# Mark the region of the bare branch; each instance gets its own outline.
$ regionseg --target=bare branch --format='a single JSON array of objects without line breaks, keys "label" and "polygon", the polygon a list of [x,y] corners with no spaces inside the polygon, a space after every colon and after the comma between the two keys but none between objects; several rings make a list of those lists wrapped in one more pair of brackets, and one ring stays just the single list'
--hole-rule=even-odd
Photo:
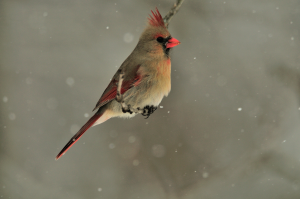
[{"label": "bare branch", "polygon": [[168,26],[172,18],[178,11],[182,4],[184,0],[176,0],[176,2],[168,13],[164,18],[165,25],[168,29]]}]

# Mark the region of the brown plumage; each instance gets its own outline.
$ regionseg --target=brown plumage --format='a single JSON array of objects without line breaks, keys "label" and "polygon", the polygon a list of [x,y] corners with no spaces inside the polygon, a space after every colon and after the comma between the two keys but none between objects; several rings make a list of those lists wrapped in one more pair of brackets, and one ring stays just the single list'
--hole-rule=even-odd
[{"label": "brown plumage", "polygon": [[122,64],[116,73],[100,98],[94,109],[98,109],[94,116],[92,116],[89,120],[70,140],[56,157],[58,160],[90,127],[104,122],[110,118],[115,117],[131,117],[135,116],[135,113],[124,113],[120,104],[115,100],[117,89],[117,84],[119,79],[120,71],[124,71],[124,79],[121,90],[121,94],[123,94],[125,104],[129,105],[134,108],[138,108],[142,109],[151,107],[154,111],[159,104],[164,96],[167,96],[171,89],[171,81],[170,77],[171,73],[171,63],[169,53],[170,49],[180,43],[179,41],[172,37],[165,26],[162,18],[157,8],[148,19],[148,24],[147,26],[141,35],[138,43],[134,50]]}]

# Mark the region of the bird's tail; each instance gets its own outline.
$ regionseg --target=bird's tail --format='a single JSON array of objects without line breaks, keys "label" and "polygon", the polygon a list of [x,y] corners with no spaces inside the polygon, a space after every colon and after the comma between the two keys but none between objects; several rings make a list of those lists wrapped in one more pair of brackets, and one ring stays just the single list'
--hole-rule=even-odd
[{"label": "bird's tail", "polygon": [[101,107],[87,122],[69,141],[59,153],[56,157],[56,160],[58,160],[61,156],[65,154],[68,149],[80,139],[80,137],[94,124],[104,113],[106,111],[102,109],[105,107]]}]

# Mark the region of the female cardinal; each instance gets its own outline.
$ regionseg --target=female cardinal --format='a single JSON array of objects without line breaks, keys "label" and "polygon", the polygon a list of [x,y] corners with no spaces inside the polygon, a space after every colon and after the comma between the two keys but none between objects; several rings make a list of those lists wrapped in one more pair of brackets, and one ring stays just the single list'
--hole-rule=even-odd
[{"label": "female cardinal", "polygon": [[120,74],[123,73],[124,77],[121,87],[121,93],[123,97],[124,103],[130,107],[141,110],[148,116],[153,112],[160,103],[163,97],[169,94],[171,87],[170,77],[171,67],[171,63],[169,53],[171,48],[181,43],[171,36],[165,25],[163,20],[157,8],[155,12],[151,11],[152,13],[148,19],[148,24],[141,36],[137,45],[133,51],[120,67],[116,73],[100,98],[94,109],[98,109],[97,111],[87,122],[69,141],[56,157],[56,161],[92,126],[100,124],[113,117],[133,117],[136,113],[129,111],[125,112],[120,103],[116,101],[117,87]]}]

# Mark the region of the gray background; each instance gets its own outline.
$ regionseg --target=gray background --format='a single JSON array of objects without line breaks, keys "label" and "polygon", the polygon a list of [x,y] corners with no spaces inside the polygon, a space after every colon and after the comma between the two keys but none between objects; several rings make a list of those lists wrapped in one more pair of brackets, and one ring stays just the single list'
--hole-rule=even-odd
[{"label": "gray background", "polygon": [[114,118],[101,125],[91,128],[58,162],[53,159],[70,138],[93,113],[91,111],[117,69],[134,48],[145,25],[148,14],[157,6],[164,17],[174,2],[170,0],[125,1],[75,0],[0,0],[0,153],[0,198],[79,198],[103,198],[130,199],[134,198],[205,199],[259,198],[288,199],[300,198],[300,152],[299,68],[300,58],[299,54],[300,2],[296,0],[208,0],[198,1],[186,0],[177,15],[172,19],[169,29],[172,35],[183,43],[174,48],[172,54],[172,90],[169,96],[163,100],[159,109],[146,120],[140,115],[128,120]]}]

